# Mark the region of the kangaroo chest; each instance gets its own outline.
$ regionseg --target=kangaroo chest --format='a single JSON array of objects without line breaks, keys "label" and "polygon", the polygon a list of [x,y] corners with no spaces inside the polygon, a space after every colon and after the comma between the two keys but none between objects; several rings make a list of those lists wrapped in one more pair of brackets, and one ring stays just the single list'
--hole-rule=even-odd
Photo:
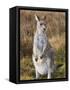
[{"label": "kangaroo chest", "polygon": [[46,43],[46,38],[44,34],[42,35],[38,35],[37,38],[37,49],[40,51],[42,51],[44,46]]}]

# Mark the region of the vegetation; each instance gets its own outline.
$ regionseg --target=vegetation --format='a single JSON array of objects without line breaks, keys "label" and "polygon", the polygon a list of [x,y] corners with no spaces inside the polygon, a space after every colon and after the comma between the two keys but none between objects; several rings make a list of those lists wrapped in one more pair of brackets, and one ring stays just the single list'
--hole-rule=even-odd
[{"label": "vegetation", "polygon": [[[35,78],[35,71],[34,66],[32,60],[32,55],[33,41],[34,33],[36,30],[36,22],[34,16],[34,14],[37,14],[41,19],[44,16],[46,16],[46,19],[45,20],[47,25],[47,29],[46,33],[48,37],[50,43],[55,50],[56,54],[55,61],[56,64],[63,64],[63,66],[59,68],[59,69],[54,72],[53,77],[54,78],[64,78],[66,73],[64,72],[66,72],[65,67],[66,69],[65,59],[66,61],[65,56],[65,13],[63,12],[52,12],[48,11],[50,12],[46,11],[48,12],[38,11],[33,11],[21,10],[20,13],[20,79],[23,80],[31,80]],[[47,77],[45,76],[41,76],[40,80],[41,79],[47,79]]]}]

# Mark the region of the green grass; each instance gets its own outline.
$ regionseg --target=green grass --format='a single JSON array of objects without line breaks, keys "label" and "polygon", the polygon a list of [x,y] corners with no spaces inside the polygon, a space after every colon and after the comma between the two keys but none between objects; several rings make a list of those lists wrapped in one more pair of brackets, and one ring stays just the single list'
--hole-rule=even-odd
[{"label": "green grass", "polygon": [[23,80],[30,80],[34,78],[35,77],[35,73],[34,68],[32,61],[30,57],[24,57],[26,58],[22,58],[22,60],[20,62],[20,76],[21,74],[20,79]]}]

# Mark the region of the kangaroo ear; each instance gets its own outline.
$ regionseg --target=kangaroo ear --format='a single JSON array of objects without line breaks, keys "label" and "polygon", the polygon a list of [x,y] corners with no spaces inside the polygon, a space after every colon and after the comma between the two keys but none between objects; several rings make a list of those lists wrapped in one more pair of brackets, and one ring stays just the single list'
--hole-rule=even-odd
[{"label": "kangaroo ear", "polygon": [[39,21],[39,17],[35,14],[35,17],[36,21]]},{"label": "kangaroo ear", "polygon": [[42,19],[45,20],[46,18],[46,16],[42,16]]}]

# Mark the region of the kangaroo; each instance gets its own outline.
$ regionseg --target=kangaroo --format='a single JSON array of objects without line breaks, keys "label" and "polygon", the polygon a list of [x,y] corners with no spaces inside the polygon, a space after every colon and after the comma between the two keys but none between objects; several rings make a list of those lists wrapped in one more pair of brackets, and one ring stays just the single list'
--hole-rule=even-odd
[{"label": "kangaroo", "polygon": [[54,60],[55,54],[54,50],[50,44],[48,40],[48,38],[46,34],[46,27],[47,29],[45,21],[43,19],[45,19],[45,17],[41,20],[40,19],[37,15],[35,15],[35,19],[37,23],[37,27],[35,28],[37,28],[35,34],[34,33],[33,47],[33,53],[32,58],[35,69],[36,77],[36,79],[39,79],[40,75],[46,75],[47,77],[47,79],[51,79],[52,78],[51,75],[54,71],[54,65],[55,67],[54,63]]}]

